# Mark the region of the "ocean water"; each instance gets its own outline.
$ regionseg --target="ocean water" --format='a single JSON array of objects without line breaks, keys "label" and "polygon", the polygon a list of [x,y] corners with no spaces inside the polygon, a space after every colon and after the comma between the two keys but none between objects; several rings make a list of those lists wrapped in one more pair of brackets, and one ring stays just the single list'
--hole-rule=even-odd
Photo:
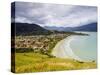
[{"label": "ocean water", "polygon": [[81,59],[85,61],[93,61],[93,60],[97,61],[97,33],[95,32],[82,32],[85,33],[89,34],[89,36],[73,36],[73,39],[70,43],[70,47],[74,53],[76,55]]},{"label": "ocean water", "polygon": [[83,61],[95,61],[93,60],[97,61],[97,33],[95,32],[82,32],[85,33],[89,34],[89,36],[78,35],[74,35],[66,38],[57,43],[57,44],[54,48],[52,52],[52,56],[53,55],[60,58],[70,58]]}]

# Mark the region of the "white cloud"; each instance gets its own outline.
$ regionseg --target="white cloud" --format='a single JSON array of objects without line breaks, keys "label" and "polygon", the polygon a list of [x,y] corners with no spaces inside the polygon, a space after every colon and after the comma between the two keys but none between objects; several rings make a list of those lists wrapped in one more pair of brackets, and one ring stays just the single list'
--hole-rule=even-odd
[{"label": "white cloud", "polygon": [[18,2],[16,5],[16,22],[20,22],[35,23],[40,24],[42,26],[59,26],[72,27],[86,24],[94,22],[98,21],[97,20],[97,8],[92,6],[81,6],[67,5],[51,4],[35,3]]}]

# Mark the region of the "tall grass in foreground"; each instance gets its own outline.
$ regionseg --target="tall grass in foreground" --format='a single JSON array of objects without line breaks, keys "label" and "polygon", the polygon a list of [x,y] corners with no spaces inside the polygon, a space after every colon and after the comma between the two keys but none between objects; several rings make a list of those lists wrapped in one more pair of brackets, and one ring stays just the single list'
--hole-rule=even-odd
[{"label": "tall grass in foreground", "polygon": [[36,72],[51,71],[57,71],[66,70],[70,70],[85,69],[92,69],[97,67],[96,63],[94,62],[80,62],[76,60],[72,59],[66,59],[54,58],[50,58],[49,56],[37,53],[15,53],[15,58],[16,56],[15,61],[15,71],[16,73],[27,72]]}]

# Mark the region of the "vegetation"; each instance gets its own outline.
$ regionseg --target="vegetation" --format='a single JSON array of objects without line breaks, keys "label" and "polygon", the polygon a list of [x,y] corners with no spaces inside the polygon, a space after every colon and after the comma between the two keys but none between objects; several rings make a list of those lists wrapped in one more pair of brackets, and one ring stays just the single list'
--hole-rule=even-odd
[{"label": "vegetation", "polygon": [[15,71],[16,73],[29,72],[35,72],[50,71],[55,71],[68,70],[72,70],[85,69],[89,69],[96,68],[97,67],[95,62],[82,62],[72,59],[64,59],[53,57],[51,58],[46,55],[45,55],[38,53],[16,53],[15,60]]}]

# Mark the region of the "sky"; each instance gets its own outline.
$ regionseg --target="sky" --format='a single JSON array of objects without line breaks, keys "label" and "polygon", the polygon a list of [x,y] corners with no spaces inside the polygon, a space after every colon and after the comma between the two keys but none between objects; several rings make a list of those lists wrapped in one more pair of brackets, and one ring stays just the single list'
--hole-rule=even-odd
[{"label": "sky", "polygon": [[[15,4],[15,22],[28,23],[33,23],[37,24],[41,26],[49,26],[64,27],[73,27],[85,25],[90,23],[97,22],[97,7],[93,6],[83,6],[75,5],[59,4],[53,4],[39,3],[23,2],[16,2]],[[12,22],[14,18],[14,17],[12,17]]]}]

